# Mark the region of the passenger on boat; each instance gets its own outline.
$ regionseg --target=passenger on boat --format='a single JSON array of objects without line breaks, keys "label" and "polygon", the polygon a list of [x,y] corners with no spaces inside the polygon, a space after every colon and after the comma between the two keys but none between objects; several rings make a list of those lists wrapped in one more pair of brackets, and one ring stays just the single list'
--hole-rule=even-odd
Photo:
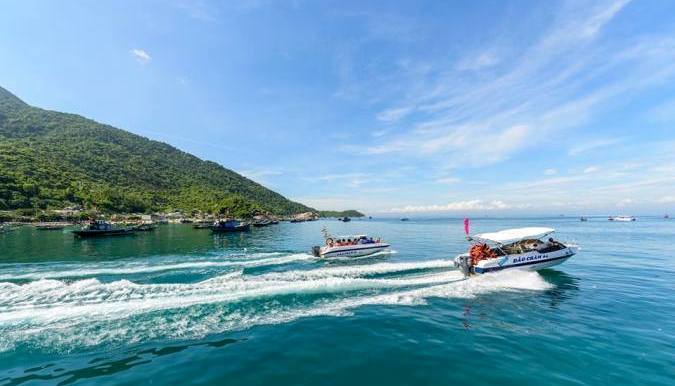
[{"label": "passenger on boat", "polygon": [[497,257],[497,254],[486,244],[476,244],[471,247],[469,254],[471,258],[472,264],[475,266],[479,261],[483,260]]}]

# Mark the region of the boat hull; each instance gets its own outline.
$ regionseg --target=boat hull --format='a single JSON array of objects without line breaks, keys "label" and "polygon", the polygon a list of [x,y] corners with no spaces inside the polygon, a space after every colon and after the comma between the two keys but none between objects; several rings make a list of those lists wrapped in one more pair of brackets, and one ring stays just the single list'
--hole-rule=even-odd
[{"label": "boat hull", "polygon": [[212,232],[217,233],[241,232],[250,230],[250,224],[240,226],[232,227],[219,227],[215,226],[211,228]]},{"label": "boat hull", "polygon": [[[541,253],[537,251],[532,251],[520,254],[509,255],[480,261],[471,269],[472,273],[481,274],[511,269],[527,270],[532,271],[549,268],[563,263],[576,254],[578,248],[574,246],[570,246],[553,252]],[[459,257],[455,260],[458,262]]]},{"label": "boat hull", "polygon": [[78,237],[84,238],[93,237],[98,237],[121,236],[134,234],[135,230],[131,229],[118,229],[114,230],[88,230],[72,231]]},{"label": "boat hull", "polygon": [[371,255],[384,250],[390,247],[390,244],[384,243],[376,243],[372,244],[365,244],[336,247],[322,247],[320,250],[320,256],[325,258],[346,257],[358,257]]}]

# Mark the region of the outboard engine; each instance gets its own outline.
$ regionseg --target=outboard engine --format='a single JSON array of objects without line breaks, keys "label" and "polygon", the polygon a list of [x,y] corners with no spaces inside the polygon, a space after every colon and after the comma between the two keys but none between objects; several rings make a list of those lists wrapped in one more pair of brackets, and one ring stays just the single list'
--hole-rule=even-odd
[{"label": "outboard engine", "polygon": [[318,257],[320,257],[320,251],[321,247],[319,246],[313,246],[312,248],[312,252],[313,256]]},{"label": "outboard engine", "polygon": [[471,257],[466,255],[460,255],[455,259],[454,263],[455,267],[460,269],[464,276],[467,277],[471,274]]}]

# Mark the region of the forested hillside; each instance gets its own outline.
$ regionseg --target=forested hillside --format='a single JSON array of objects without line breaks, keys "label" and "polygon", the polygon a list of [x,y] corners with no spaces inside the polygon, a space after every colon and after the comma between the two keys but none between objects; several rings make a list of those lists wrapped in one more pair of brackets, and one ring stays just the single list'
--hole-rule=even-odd
[{"label": "forested hillside", "polygon": [[235,216],[264,211],[282,215],[308,211],[312,209],[288,199],[216,163],[202,160],[167,144],[145,138],[77,115],[45,110],[28,105],[0,86],[0,209],[36,208],[53,209],[75,204],[108,212],[142,212],[168,210],[192,210],[229,212]]}]

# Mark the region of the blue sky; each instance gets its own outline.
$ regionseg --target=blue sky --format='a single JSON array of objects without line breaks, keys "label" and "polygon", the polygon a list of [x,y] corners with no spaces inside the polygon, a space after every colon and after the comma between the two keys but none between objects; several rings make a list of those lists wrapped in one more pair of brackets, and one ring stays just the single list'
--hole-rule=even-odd
[{"label": "blue sky", "polygon": [[353,1],[75,1],[61,2],[4,0],[0,6],[0,84],[33,105],[79,114],[170,144],[205,159],[216,161],[296,200],[321,209],[357,208],[370,213],[401,215],[499,213],[666,213],[675,209],[675,2],[669,1],[381,1],[373,2]]}]

